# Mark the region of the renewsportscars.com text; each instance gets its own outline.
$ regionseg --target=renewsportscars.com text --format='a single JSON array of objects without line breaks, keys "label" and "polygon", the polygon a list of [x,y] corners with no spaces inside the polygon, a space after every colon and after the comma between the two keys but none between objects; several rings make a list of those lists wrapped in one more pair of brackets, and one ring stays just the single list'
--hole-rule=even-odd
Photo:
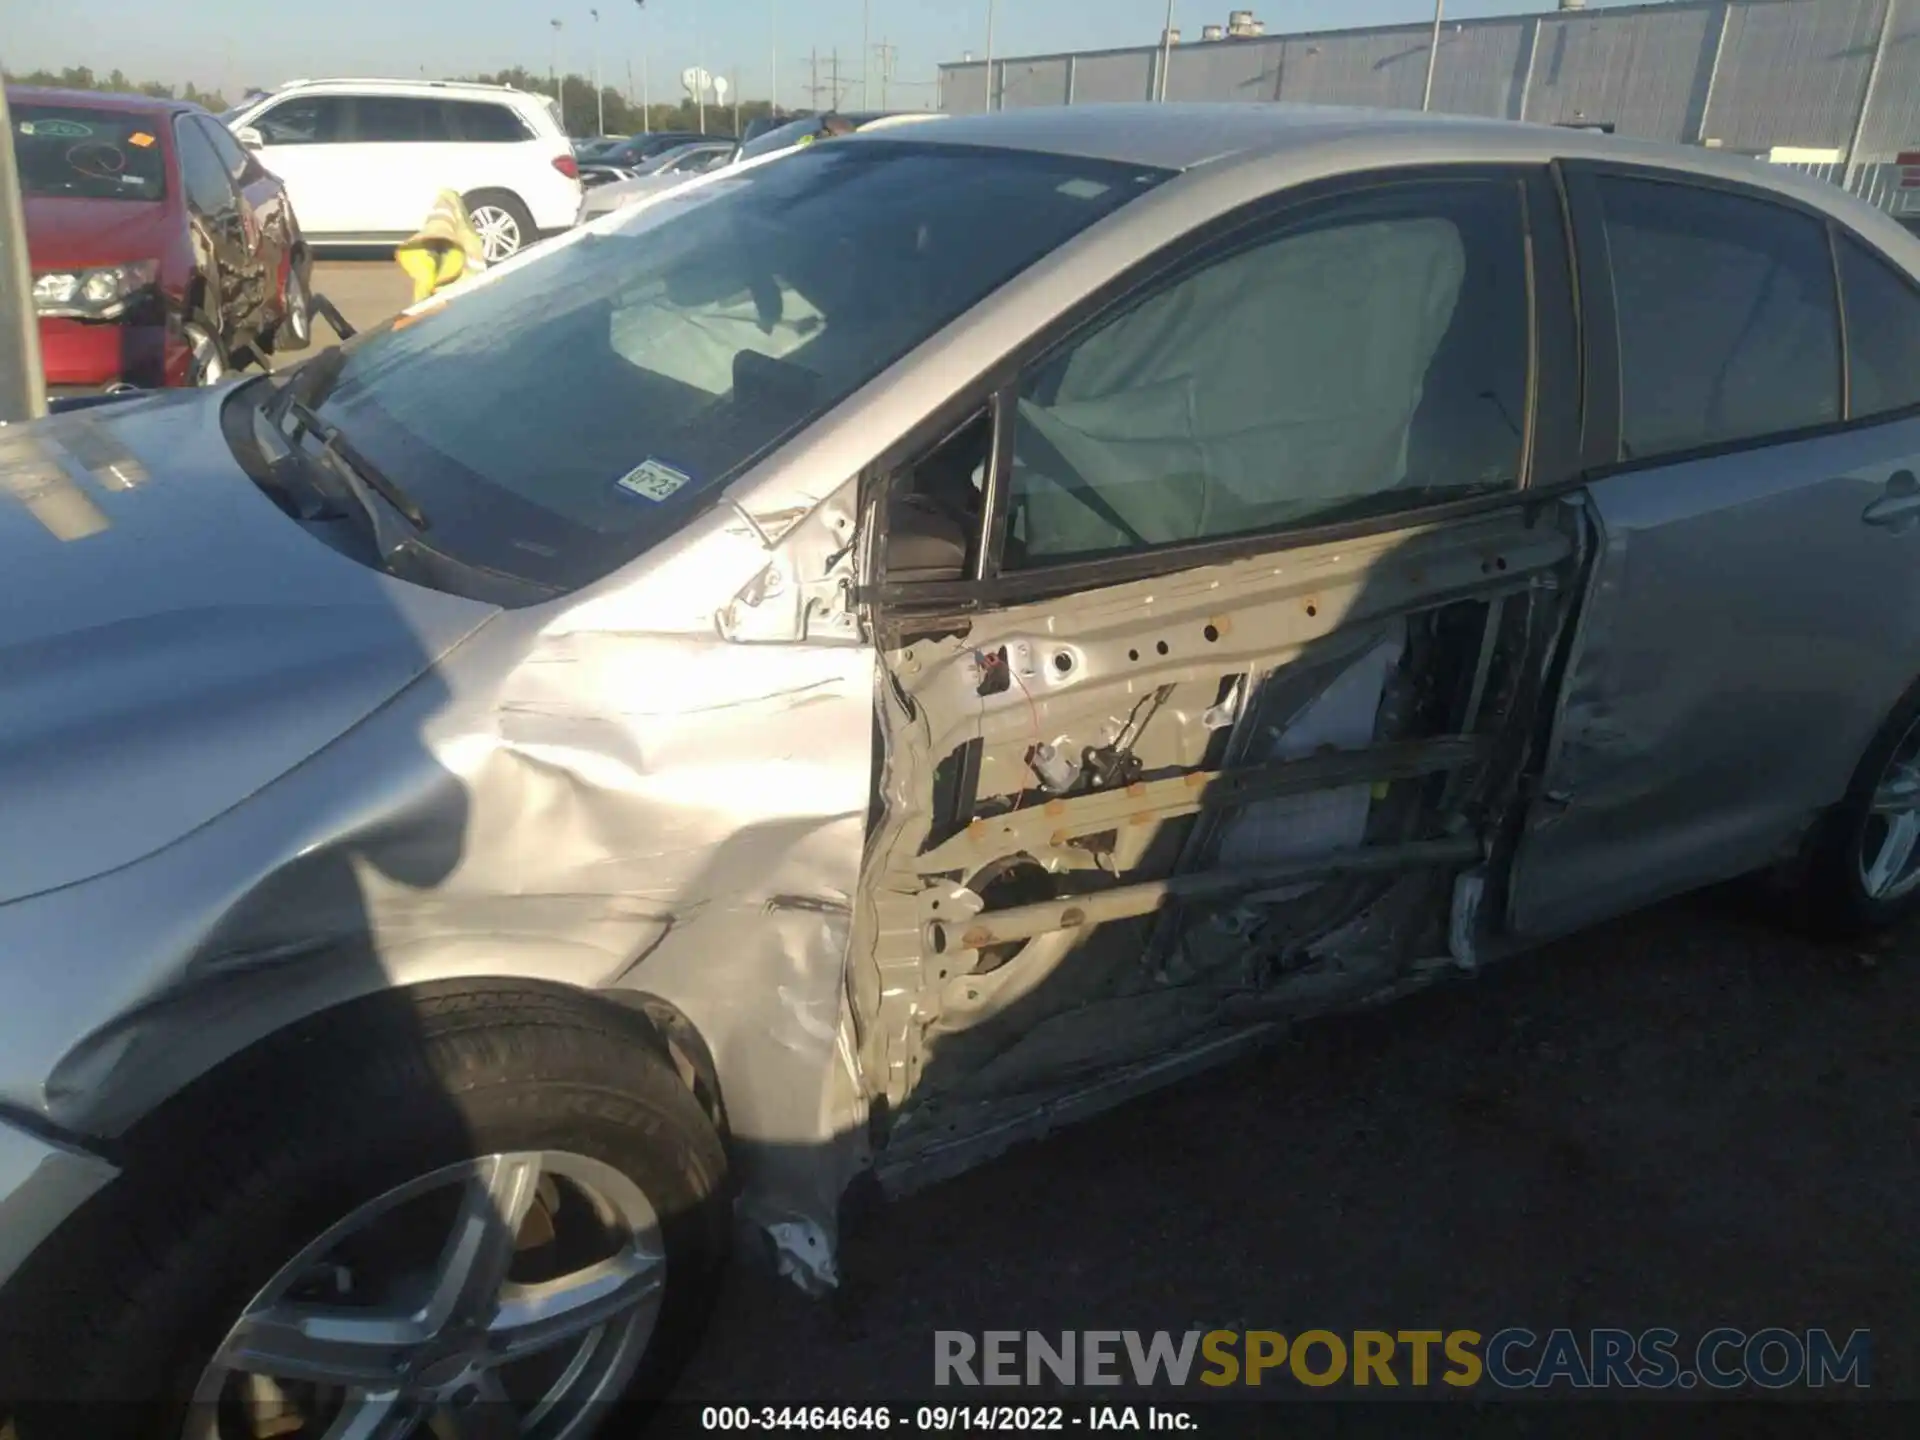
[{"label": "renewsportscars.com text", "polygon": [[1190,1386],[1423,1387],[1604,1390],[1870,1387],[1872,1341],[1868,1331],[1715,1328],[1689,1340],[1670,1328],[1537,1331],[1510,1326],[1490,1333],[1467,1329],[1248,1331],[935,1332],[934,1358],[936,1386]]}]

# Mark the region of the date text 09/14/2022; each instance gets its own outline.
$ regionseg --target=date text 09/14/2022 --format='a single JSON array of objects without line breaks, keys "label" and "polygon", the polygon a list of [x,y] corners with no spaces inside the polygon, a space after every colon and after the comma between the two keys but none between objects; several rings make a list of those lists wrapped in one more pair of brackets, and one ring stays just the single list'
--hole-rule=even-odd
[{"label": "date text 09/14/2022", "polygon": [[912,1433],[1039,1432],[1122,1430],[1190,1432],[1199,1428],[1192,1414],[1184,1409],[1151,1405],[981,1405],[857,1406],[707,1406],[700,1413],[701,1430],[745,1432],[785,1430],[900,1431]]}]

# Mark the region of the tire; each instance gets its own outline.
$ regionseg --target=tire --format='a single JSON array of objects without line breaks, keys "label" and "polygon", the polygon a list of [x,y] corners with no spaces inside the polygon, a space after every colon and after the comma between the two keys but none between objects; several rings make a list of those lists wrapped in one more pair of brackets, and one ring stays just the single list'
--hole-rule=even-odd
[{"label": "tire", "polygon": [[183,336],[191,353],[187,384],[195,387],[219,384],[231,376],[233,369],[231,357],[217,327],[203,312],[197,310],[182,324]]},{"label": "tire", "polygon": [[309,282],[302,274],[303,256],[296,255],[290,258],[283,302],[283,316],[275,326],[266,348],[270,354],[303,351],[311,345],[314,313]]},{"label": "tire", "polygon": [[[1893,782],[1909,768],[1920,782],[1920,688],[1917,684],[1893,711],[1862,757],[1844,798],[1814,828],[1802,874],[1790,895],[1795,916],[1812,934],[1834,939],[1858,939],[1894,925],[1920,909],[1920,842],[1911,846],[1911,856],[1895,884],[1875,890],[1870,878],[1898,817],[1875,811],[1875,799],[1894,795]],[[1920,792],[1916,792],[1913,825],[1920,832]]]},{"label": "tire", "polygon": [[472,192],[463,197],[472,224],[485,246],[485,258],[489,265],[500,263],[537,241],[538,233],[530,214],[521,200],[510,191],[486,189]]},{"label": "tire", "polygon": [[[701,1336],[729,1245],[727,1162],[720,1138],[644,1023],[553,987],[467,985],[379,996],[293,1026],[171,1100],[124,1140],[121,1175],[32,1256],[0,1302],[0,1353],[21,1368],[0,1375],[0,1394],[15,1397],[19,1440],[179,1437],[189,1417],[208,1417],[208,1367],[244,1312],[274,1291],[290,1261],[326,1243],[327,1232],[385,1195],[485,1157],[531,1152],[643,1193],[658,1221],[641,1259],[664,1253],[664,1282],[649,1334],[635,1328],[592,1411],[558,1406],[568,1440],[599,1425],[609,1395],[641,1408],[663,1396]],[[507,1229],[512,1265],[560,1248],[562,1222],[606,1226],[593,1205],[570,1208],[550,1170],[531,1203],[546,1216],[546,1239]],[[414,1226],[404,1236],[447,1236],[456,1227],[422,1220],[428,1200],[392,1209],[377,1224]],[[359,1271],[338,1263],[330,1250],[311,1273],[332,1277],[342,1293],[359,1294]],[[448,1383],[447,1362],[421,1351],[415,1379],[421,1387]],[[613,1355],[618,1322],[608,1320],[581,1343]],[[407,1240],[393,1250],[444,1260],[458,1248]],[[470,1388],[406,1404],[465,1404],[479,1393]],[[327,1430],[325,1403],[299,1435]],[[488,1327],[485,1310],[464,1344]]]}]

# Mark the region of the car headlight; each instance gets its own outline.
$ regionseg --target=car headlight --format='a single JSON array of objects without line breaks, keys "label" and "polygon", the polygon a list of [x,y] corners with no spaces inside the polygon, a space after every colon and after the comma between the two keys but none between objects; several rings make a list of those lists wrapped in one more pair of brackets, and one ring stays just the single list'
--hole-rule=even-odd
[{"label": "car headlight", "polygon": [[39,316],[110,320],[119,318],[154,287],[158,272],[158,261],[148,260],[73,271],[44,272],[35,276],[33,290],[35,310]]}]

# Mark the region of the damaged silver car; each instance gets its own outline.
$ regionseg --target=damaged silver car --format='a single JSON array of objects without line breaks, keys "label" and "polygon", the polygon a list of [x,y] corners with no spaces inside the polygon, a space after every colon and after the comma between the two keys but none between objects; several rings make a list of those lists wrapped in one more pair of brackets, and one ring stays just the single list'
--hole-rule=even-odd
[{"label": "damaged silver car", "polygon": [[1765,871],[1811,921],[1857,931],[1901,915],[1920,892],[1920,240],[1832,188],[1730,158],[1515,124],[1265,107],[1030,110],[858,138],[727,171],[527,256],[295,370],[200,394],[120,400],[0,432],[0,1314],[5,1388],[23,1437],[584,1435],[617,1397],[660,1395],[695,1341],[736,1221],[799,1283],[831,1287],[842,1199],[913,1186],[1241,1050],[1303,1015],[1390,998],[1676,891]]}]

